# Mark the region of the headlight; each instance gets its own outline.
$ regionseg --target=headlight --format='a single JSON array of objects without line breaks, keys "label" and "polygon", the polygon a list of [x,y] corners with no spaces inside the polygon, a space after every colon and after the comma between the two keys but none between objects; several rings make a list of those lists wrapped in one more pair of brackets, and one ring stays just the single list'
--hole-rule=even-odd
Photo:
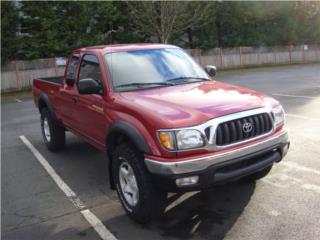
[{"label": "headlight", "polygon": [[204,141],[202,136],[200,132],[197,130],[181,130],[176,133],[177,143],[178,150],[179,149],[187,149],[200,147],[204,145]]},{"label": "headlight", "polygon": [[205,143],[203,138],[201,134],[198,130],[188,129],[189,130],[168,131],[161,131],[158,133],[161,144],[167,149],[170,150],[182,150],[195,148],[204,146]]},{"label": "headlight", "polygon": [[277,128],[283,125],[285,120],[285,116],[284,111],[281,105],[278,105],[278,106],[272,109],[272,111],[274,118],[275,124],[275,128]]}]

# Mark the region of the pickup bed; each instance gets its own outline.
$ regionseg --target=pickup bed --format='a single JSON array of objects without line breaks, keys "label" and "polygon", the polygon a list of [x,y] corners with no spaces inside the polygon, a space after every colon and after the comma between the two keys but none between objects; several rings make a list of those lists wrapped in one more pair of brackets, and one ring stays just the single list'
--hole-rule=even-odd
[{"label": "pickup bed", "polygon": [[254,181],[267,175],[274,163],[282,160],[289,148],[288,134],[284,124],[284,112],[282,106],[274,99],[262,93],[219,82],[212,79],[216,73],[216,67],[209,65],[203,69],[187,54],[177,46],[154,44],[133,44],[123,45],[94,46],[74,50],[69,58],[64,77],[34,79],[33,86],[34,101],[41,115],[41,127],[44,142],[50,151],[59,151],[66,145],[65,131],[70,131],[97,148],[106,152],[111,188],[117,191],[120,200],[127,214],[137,222],[146,223],[162,212],[165,207],[167,192],[183,192],[203,189],[244,178]]},{"label": "pickup bed", "polygon": [[64,81],[64,76],[58,76],[56,77],[49,77],[38,79],[37,80],[45,81],[51,83],[62,85]]}]

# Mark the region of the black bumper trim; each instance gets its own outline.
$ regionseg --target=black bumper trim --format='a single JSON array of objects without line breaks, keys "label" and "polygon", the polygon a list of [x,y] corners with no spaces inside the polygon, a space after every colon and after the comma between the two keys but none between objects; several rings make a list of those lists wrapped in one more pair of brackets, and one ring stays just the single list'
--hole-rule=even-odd
[{"label": "black bumper trim", "polygon": [[[281,161],[283,156],[283,149],[285,145],[290,144],[288,143],[284,144],[279,144],[263,150],[253,153],[247,155],[239,158],[233,159],[220,163],[212,165],[205,169],[204,170],[181,174],[163,175],[151,173],[150,172],[152,180],[156,186],[166,191],[171,192],[181,192],[194,191],[212,187],[212,186],[217,185],[226,184],[224,183],[235,181],[245,176],[250,175],[254,173],[264,169],[270,166],[275,162]],[[177,187],[175,181],[179,178],[187,177],[189,176],[199,176],[199,180],[197,184],[191,185],[189,186]]]},{"label": "black bumper trim", "polygon": [[273,164],[273,162],[274,162],[278,161],[281,157],[279,152],[275,152],[272,154],[267,156],[262,160],[254,164],[247,166],[248,167],[238,169],[228,173],[221,173],[217,172],[214,176],[214,178],[216,182],[220,182],[225,181],[229,179],[236,178],[236,177],[249,175],[257,171],[265,168]]}]

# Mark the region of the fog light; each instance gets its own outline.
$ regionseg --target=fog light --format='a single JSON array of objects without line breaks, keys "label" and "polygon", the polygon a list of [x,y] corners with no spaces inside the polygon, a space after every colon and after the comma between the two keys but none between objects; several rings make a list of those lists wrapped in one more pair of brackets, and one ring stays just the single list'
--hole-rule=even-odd
[{"label": "fog light", "polygon": [[200,176],[190,176],[192,177],[188,177],[176,179],[176,185],[180,187],[180,186],[184,186],[193,185],[197,183],[198,183],[199,177]]}]

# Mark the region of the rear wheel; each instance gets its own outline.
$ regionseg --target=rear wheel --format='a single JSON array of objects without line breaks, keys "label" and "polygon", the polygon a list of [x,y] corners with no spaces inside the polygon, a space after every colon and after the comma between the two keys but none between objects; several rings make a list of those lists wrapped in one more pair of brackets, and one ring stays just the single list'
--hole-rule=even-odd
[{"label": "rear wheel", "polygon": [[152,184],[147,170],[144,164],[144,157],[131,143],[123,143],[117,146],[113,154],[112,162],[112,170],[117,192],[123,207],[130,218],[139,223],[145,224],[158,217],[163,213],[167,194],[157,188]]},{"label": "rear wheel", "polygon": [[44,141],[47,147],[50,151],[57,151],[61,149],[65,146],[65,129],[59,125],[53,117],[52,117],[47,108],[43,108],[41,111],[41,128]]}]

